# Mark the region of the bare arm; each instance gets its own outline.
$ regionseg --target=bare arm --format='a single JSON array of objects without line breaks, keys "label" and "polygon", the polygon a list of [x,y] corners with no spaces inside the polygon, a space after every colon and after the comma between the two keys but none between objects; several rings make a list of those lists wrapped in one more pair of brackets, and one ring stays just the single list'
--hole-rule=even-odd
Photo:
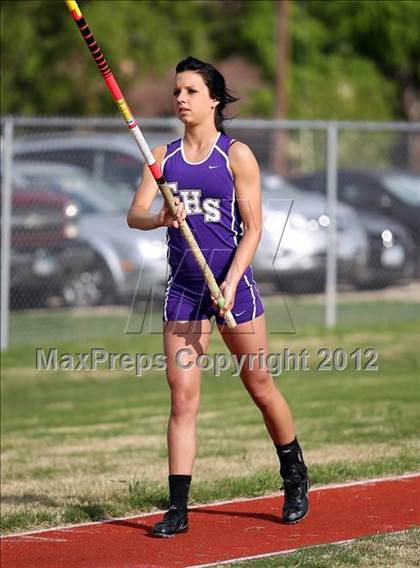
[{"label": "bare arm", "polygon": [[[141,181],[132,201],[130,208],[127,215],[127,222],[130,227],[143,230],[149,230],[164,226],[168,226],[179,227],[178,221],[185,218],[185,213],[183,206],[178,197],[174,198],[178,206],[178,215],[175,217],[171,215],[166,204],[164,204],[160,212],[155,214],[150,212],[150,208],[158,191],[158,187],[154,178],[146,164],[145,164]],[[158,163],[161,166],[166,150],[166,146],[162,145],[155,148],[152,152]]]},{"label": "bare arm", "polygon": [[229,159],[234,178],[236,196],[244,228],[244,234],[239,244],[225,281],[236,287],[240,279],[253,258],[262,235],[262,210],[259,166],[251,149],[246,145],[240,142],[235,142],[229,152]]}]

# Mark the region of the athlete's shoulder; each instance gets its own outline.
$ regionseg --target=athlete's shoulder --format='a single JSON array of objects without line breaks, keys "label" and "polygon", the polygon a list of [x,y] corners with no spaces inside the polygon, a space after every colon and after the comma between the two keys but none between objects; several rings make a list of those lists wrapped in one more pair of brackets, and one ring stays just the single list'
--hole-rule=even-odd
[{"label": "athlete's shoulder", "polygon": [[237,154],[244,155],[247,153],[249,154],[249,153],[253,154],[251,148],[245,143],[239,140],[231,138],[230,141],[229,151],[229,155],[233,155]]},{"label": "athlete's shoulder", "polygon": [[165,145],[159,145],[155,147],[152,149],[152,153],[155,158],[158,162],[162,161],[166,153],[168,146],[164,144]]},{"label": "athlete's shoulder", "polygon": [[248,145],[238,140],[232,140],[229,150],[229,160],[231,167],[234,172],[238,170],[238,168],[244,167],[246,165],[255,167],[259,167],[258,166],[254,153]]}]

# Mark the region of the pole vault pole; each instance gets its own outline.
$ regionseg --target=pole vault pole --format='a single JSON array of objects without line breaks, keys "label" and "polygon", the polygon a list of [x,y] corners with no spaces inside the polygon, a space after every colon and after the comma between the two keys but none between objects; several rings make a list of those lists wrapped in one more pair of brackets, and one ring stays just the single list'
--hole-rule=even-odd
[{"label": "pole vault pole", "polygon": [[[75,0],[64,0],[81,34],[95,61],[114,100],[125,120],[161,192],[172,214],[176,215],[176,206],[172,192],[165,179],[159,165],[156,161],[112,73],[105,58],[81,12]],[[179,228],[200,268],[212,295],[217,298],[219,307],[223,309],[224,299],[213,274],[193,235],[185,219],[179,224]],[[232,314],[229,310],[224,317],[227,326],[232,328],[237,326]]]}]

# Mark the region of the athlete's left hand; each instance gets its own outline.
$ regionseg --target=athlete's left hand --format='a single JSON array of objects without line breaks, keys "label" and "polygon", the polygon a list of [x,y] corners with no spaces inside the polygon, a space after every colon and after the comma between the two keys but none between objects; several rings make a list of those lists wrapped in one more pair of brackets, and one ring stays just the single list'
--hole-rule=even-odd
[{"label": "athlete's left hand", "polygon": [[227,311],[229,311],[233,308],[236,292],[237,287],[238,286],[226,280],[219,286],[222,295],[225,301],[223,308],[219,308],[217,300],[213,295],[211,296],[213,303],[219,310],[219,315],[223,318]]}]

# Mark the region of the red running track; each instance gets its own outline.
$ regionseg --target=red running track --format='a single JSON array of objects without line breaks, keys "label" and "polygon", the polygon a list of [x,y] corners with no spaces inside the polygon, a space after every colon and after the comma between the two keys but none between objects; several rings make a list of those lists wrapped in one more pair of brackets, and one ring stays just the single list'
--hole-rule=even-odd
[{"label": "red running track", "polygon": [[286,525],[279,520],[283,496],[272,496],[190,508],[190,531],[170,539],[157,539],[149,536],[149,530],[162,514],[150,514],[139,517],[2,537],[1,568],[164,568],[197,566],[254,556],[287,552],[301,547],[348,540],[357,537],[397,531],[420,525],[420,474],[314,489],[310,491],[310,513],[300,524]]}]

